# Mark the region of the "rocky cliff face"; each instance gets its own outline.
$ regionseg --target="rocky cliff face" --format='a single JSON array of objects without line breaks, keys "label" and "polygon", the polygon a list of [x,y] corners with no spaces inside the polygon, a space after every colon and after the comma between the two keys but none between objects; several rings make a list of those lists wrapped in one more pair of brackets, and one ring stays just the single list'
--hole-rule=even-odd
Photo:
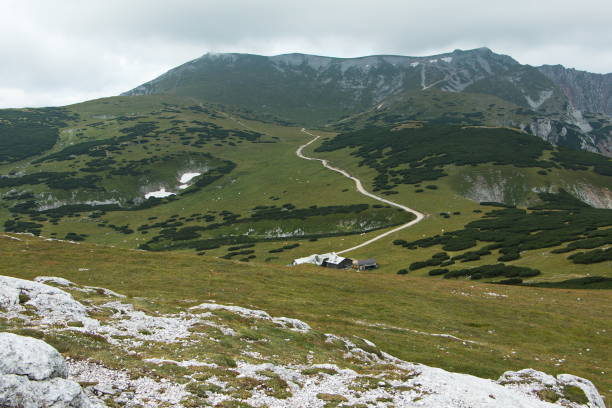
[{"label": "rocky cliff face", "polygon": [[566,97],[573,107],[582,111],[591,112],[604,113],[612,117],[612,74],[597,74],[564,67],[561,65],[543,65],[537,69],[558,86]]}]

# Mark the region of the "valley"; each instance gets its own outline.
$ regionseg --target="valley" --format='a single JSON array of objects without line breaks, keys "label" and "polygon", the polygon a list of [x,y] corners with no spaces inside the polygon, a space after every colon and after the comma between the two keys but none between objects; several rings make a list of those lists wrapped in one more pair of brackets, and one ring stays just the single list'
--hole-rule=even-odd
[{"label": "valley", "polygon": [[[612,396],[609,317],[612,283],[612,124],[605,100],[606,76],[522,65],[511,58],[483,48],[424,57],[380,56],[337,58],[292,54],[268,57],[245,54],[206,54],[126,93],[56,108],[0,109],[0,317],[1,341],[26,341],[8,334],[43,340],[59,351],[66,367],[61,381],[75,381],[75,398],[99,399],[110,406],[129,406],[130,397],[145,407],[362,406],[467,406],[603,408]],[[376,269],[363,271],[291,264],[296,259],[331,252],[356,260],[375,259]]]},{"label": "valley", "polygon": [[[443,250],[437,245],[421,245],[419,240],[448,234],[484,220],[499,210],[479,203],[500,203],[525,209],[543,205],[542,197],[564,191],[579,199],[571,204],[581,209],[583,202],[602,209],[587,211],[583,225],[570,218],[569,236],[535,245],[502,244],[498,237],[481,245],[472,244],[445,251],[441,262],[430,261],[430,266],[444,265],[448,271],[503,263],[539,270],[525,282],[556,282],[593,276],[610,279],[609,238],[611,197],[609,188],[610,160],[590,153],[567,150],[512,129],[472,126],[442,125],[411,121],[395,127],[381,127],[338,134],[258,121],[214,105],[195,104],[187,97],[152,96],[116,97],[65,107],[65,121],[58,130],[58,141],[51,150],[2,165],[0,215],[6,231],[39,234],[46,237],[157,251],[179,250],[251,262],[270,262],[287,266],[295,259],[315,253],[341,252],[360,259],[377,258],[381,273],[412,273],[426,276],[433,268],[411,268]],[[576,264],[570,257],[580,248],[603,252],[601,262]],[[527,236],[512,232],[512,239],[524,240]],[[531,232],[546,235],[548,226]],[[586,222],[589,213],[599,221]]]}]

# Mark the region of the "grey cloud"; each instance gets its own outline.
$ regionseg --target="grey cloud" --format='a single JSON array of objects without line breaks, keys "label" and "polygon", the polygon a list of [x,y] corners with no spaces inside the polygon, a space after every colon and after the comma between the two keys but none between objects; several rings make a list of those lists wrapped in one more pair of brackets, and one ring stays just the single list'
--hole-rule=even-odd
[{"label": "grey cloud", "polygon": [[347,57],[374,54],[426,55],[432,53],[487,46],[496,52],[508,54],[521,62],[534,65],[560,63],[567,66],[597,72],[611,72],[612,54],[609,49],[612,39],[608,18],[612,13],[612,6],[601,0],[569,1],[534,1],[518,0],[503,2],[479,0],[449,1],[422,1],[404,0],[354,1],[224,0],[156,0],[108,0],[101,2],[69,0],[54,2],[39,0],[21,1],[5,0],[0,18],[0,49],[4,58],[0,68],[0,106],[64,104],[117,93],[131,88],[173,67],[208,52],[248,52],[269,55],[287,52],[300,52]]}]

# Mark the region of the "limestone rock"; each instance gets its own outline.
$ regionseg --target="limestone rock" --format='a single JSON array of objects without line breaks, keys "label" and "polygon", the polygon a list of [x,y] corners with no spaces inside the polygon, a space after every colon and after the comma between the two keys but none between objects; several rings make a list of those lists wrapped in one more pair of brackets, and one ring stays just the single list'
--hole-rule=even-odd
[{"label": "limestone rock", "polygon": [[66,378],[67,374],[67,367],[65,361],[58,351],[48,344],[43,341],[34,338],[21,336],[10,333],[0,333],[0,374],[4,375],[11,374],[21,376],[25,376],[31,380],[43,380],[57,377]]},{"label": "limestone rock", "polygon": [[0,306],[9,310],[21,310],[23,305],[28,305],[34,307],[38,316],[47,323],[75,321],[80,321],[88,323],[94,323],[87,316],[86,308],[68,293],[62,290],[42,283],[5,276],[0,276]]},{"label": "limestone rock", "polygon": [[0,333],[0,406],[4,407],[27,408],[37,408],[41,407],[56,408],[72,407],[77,408],[96,408],[105,406],[96,399],[90,399],[83,391],[78,383],[65,379],[68,375],[68,368],[66,362],[57,350],[43,341],[10,333]]}]

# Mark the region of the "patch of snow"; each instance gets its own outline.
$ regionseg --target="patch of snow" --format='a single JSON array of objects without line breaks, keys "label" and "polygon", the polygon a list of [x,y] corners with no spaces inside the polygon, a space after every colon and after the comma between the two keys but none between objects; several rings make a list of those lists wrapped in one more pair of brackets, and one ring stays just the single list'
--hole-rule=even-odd
[{"label": "patch of snow", "polygon": [[182,184],[186,184],[196,177],[200,176],[203,173],[195,172],[189,172],[182,174],[179,179],[179,182]]},{"label": "patch of snow", "polygon": [[163,187],[156,191],[150,192],[145,194],[145,199],[152,198],[150,197],[160,198],[164,198],[173,195],[175,195],[175,193],[167,191],[166,191],[164,187]]},{"label": "patch of snow", "polygon": [[416,67],[421,63],[417,62],[413,62],[409,64],[411,65],[409,66],[414,67]]},{"label": "patch of snow", "polygon": [[447,63],[451,63],[453,59],[452,57],[444,57],[442,58],[441,59],[441,60]]}]

